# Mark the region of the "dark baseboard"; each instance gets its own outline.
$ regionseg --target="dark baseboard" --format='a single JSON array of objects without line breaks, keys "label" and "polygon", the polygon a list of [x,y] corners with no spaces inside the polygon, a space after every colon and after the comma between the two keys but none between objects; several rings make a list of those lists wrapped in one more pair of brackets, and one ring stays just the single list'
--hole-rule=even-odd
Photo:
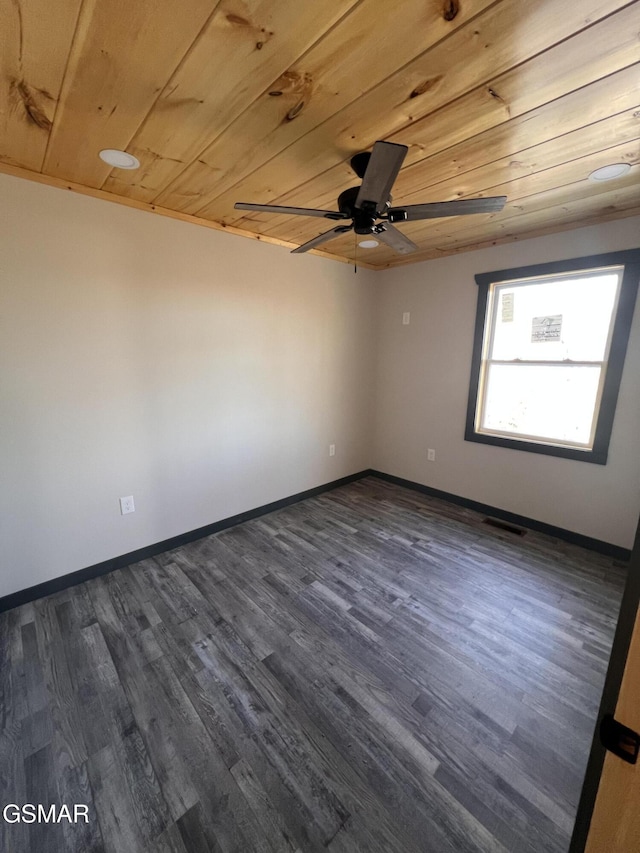
[{"label": "dark baseboard", "polygon": [[629,561],[631,551],[624,548],[506,511],[418,483],[371,469],[362,471],[236,515],[85,568],[50,580],[0,598],[0,613],[60,591],[83,582],[165,552],[239,524],[369,476],[373,476],[391,483],[441,499],[520,526],[537,531],[623,561]]},{"label": "dark baseboard", "polygon": [[382,472],[371,470],[370,475],[389,482],[468,508],[498,519],[548,535],[622,561],[629,561],[631,554],[631,550],[609,543],[526,517],[522,516],[472,500]]},{"label": "dark baseboard", "polygon": [[264,515],[363,478],[371,474],[370,470],[365,470],[250,510],[168,539],[61,576],[0,598],[0,613],[68,588],[170,550],[244,522]]}]

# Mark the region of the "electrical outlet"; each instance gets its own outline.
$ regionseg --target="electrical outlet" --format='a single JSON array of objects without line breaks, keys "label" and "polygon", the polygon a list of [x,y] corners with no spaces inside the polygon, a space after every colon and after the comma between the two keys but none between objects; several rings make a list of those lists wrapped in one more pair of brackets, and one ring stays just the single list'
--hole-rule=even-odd
[{"label": "electrical outlet", "polygon": [[329,456],[335,456],[335,444],[330,444],[329,447]]},{"label": "electrical outlet", "polygon": [[402,324],[405,325],[409,325],[410,323],[410,312],[404,312],[403,315],[402,320]]},{"label": "electrical outlet", "polygon": [[427,454],[427,459],[432,462],[435,461],[435,450],[433,449],[428,449]]},{"label": "electrical outlet", "polygon": [[134,499],[132,495],[127,497],[122,497],[119,499],[120,503],[120,509],[122,515],[135,512]]}]

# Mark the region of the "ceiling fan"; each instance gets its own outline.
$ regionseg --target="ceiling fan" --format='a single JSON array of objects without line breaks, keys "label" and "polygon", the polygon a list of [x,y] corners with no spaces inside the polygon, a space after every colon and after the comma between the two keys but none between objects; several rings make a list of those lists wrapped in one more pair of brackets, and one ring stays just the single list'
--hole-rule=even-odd
[{"label": "ceiling fan", "polygon": [[506,201],[506,196],[466,199],[391,207],[391,197],[390,192],[408,152],[408,146],[377,140],[371,152],[358,153],[351,158],[350,165],[362,182],[360,186],[347,189],[340,194],[337,201],[338,211],[237,202],[234,209],[272,213],[319,217],[337,221],[351,220],[351,224],[341,224],[294,249],[291,253],[304,253],[352,229],[359,235],[374,235],[399,254],[407,254],[417,251],[419,247],[397,229],[392,223],[471,214],[501,211]]}]

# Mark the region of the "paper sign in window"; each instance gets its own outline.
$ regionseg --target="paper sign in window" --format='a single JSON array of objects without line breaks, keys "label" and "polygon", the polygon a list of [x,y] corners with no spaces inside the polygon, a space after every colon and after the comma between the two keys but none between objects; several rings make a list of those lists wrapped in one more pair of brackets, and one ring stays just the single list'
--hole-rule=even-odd
[{"label": "paper sign in window", "polygon": [[561,340],[562,315],[551,315],[534,317],[532,321],[532,332],[531,339],[532,343],[539,342],[557,342]]},{"label": "paper sign in window", "polygon": [[514,318],[514,293],[502,293],[501,300],[501,318],[502,322],[512,322]]}]

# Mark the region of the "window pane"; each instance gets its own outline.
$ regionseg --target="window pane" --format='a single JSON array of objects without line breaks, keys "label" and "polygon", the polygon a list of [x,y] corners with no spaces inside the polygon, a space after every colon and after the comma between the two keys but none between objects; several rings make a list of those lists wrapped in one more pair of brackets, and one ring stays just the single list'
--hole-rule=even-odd
[{"label": "window pane", "polygon": [[502,432],[589,446],[600,375],[602,367],[582,366],[567,367],[561,366],[508,365],[491,364],[487,370],[487,383],[481,430]]},{"label": "window pane", "polygon": [[589,277],[564,278],[519,285],[511,283],[495,287],[493,308],[494,336],[490,357],[495,360],[545,360],[605,361],[608,334],[621,274],[618,270]]}]

